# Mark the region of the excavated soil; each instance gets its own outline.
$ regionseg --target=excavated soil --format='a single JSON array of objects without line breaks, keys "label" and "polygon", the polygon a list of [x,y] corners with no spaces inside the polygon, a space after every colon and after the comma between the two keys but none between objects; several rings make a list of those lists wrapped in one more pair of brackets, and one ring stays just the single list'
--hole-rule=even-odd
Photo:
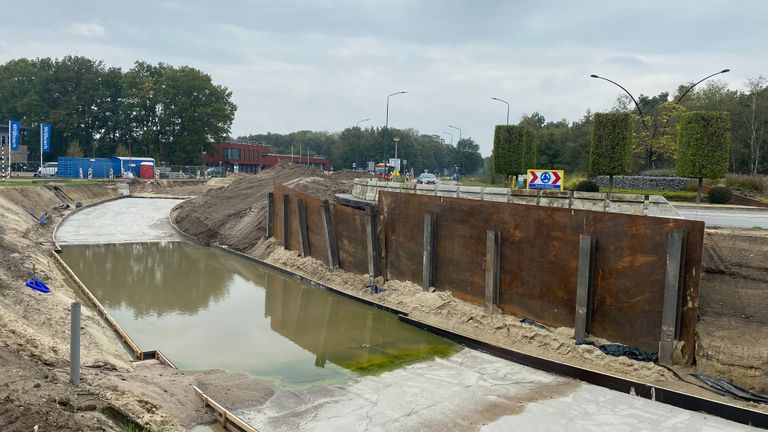
[{"label": "excavated soil", "polygon": [[353,179],[362,174],[346,171],[330,174],[295,164],[282,163],[256,175],[240,175],[227,186],[210,190],[193,200],[187,201],[178,207],[173,215],[175,222],[180,229],[201,242],[225,244],[239,251],[247,250],[257,244],[266,232],[266,206],[267,194],[273,190],[275,184],[287,184],[297,190],[330,200],[336,193],[351,192]]},{"label": "excavated soil", "polygon": [[[765,232],[750,230],[708,230],[705,239],[700,300],[700,320],[697,330],[697,359],[696,372],[713,374],[762,392],[768,391],[768,284],[768,236]],[[339,270],[331,272],[320,262],[283,249],[277,242],[264,239],[266,196],[276,183],[284,183],[302,191],[327,199],[334,192],[350,192],[352,180],[337,181],[292,165],[271,172],[266,172],[186,203],[174,214],[174,220],[184,232],[205,242],[222,244],[357,295],[366,296],[367,276],[350,274]],[[484,315],[481,308],[456,299],[448,292],[423,293],[420,288],[407,282],[387,281],[384,286],[388,289],[374,300],[408,312],[418,319],[486,341],[550,359],[601,370],[634,379],[671,385],[678,383],[694,394],[703,390],[681,383],[668,371],[655,365],[606,356],[593,347],[573,345],[571,328],[542,330],[519,323],[515,316]]]}]

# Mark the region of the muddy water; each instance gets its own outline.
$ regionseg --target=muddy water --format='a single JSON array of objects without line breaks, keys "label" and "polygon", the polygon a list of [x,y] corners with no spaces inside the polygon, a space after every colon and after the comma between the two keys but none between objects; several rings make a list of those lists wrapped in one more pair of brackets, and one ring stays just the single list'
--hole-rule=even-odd
[{"label": "muddy water", "polygon": [[410,363],[451,354],[458,349],[454,344],[398,322],[395,316],[323,290],[303,284],[251,262],[216,249],[180,242],[139,243],[65,246],[62,257],[110,313],[144,350],[159,349],[182,369],[202,369],[215,368],[245,372],[253,376],[274,379],[285,385],[293,386],[342,381],[361,374],[379,373]]}]

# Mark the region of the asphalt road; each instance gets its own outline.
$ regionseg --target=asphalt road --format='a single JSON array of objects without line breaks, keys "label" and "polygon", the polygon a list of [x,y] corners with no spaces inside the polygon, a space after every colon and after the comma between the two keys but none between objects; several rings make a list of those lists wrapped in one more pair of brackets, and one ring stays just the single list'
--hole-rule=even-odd
[{"label": "asphalt road", "polygon": [[725,207],[712,207],[674,204],[674,207],[687,219],[704,221],[707,226],[750,228],[759,227],[764,229],[768,229],[768,209],[737,207],[733,208]]}]

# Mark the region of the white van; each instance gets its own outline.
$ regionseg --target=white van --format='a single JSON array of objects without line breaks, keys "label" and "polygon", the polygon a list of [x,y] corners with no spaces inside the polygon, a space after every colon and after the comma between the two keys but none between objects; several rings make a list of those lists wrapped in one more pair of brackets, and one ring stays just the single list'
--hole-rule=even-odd
[{"label": "white van", "polygon": [[34,175],[37,177],[41,177],[46,178],[55,177],[57,174],[57,162],[48,162],[50,163],[45,163],[42,167],[38,169],[38,172]]}]

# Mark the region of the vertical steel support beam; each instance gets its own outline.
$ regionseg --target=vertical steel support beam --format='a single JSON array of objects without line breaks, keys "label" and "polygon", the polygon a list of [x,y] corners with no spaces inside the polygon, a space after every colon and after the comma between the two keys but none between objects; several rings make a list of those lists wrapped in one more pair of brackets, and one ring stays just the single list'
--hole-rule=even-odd
[{"label": "vertical steel support beam", "polygon": [[423,282],[422,286],[424,291],[428,291],[434,285],[435,267],[435,242],[436,220],[436,214],[425,214],[424,221],[423,254]]},{"label": "vertical steel support beam", "polygon": [[593,285],[593,274],[595,250],[595,240],[590,236],[582,234],[579,240],[578,271],[576,293],[576,314],[575,312],[574,339],[577,341],[585,340],[589,330],[589,323],[591,319],[591,304]]},{"label": "vertical steel support beam", "polygon": [[79,386],[80,380],[80,344],[81,310],[81,305],[78,301],[71,304],[71,336],[70,359],[70,381],[75,386]]},{"label": "vertical steel support beam", "polygon": [[324,229],[326,244],[326,251],[328,259],[328,264],[330,269],[334,269],[339,267],[338,247],[335,232],[335,226],[333,222],[330,205],[326,199],[321,206],[321,215]]},{"label": "vertical steel support beam", "polygon": [[679,324],[682,289],[682,282],[684,259],[684,248],[686,237],[686,230],[675,230],[669,234],[665,278],[665,283],[662,312],[662,324],[659,348],[659,364],[668,365],[672,364],[675,341],[679,333]]},{"label": "vertical steel support beam", "polygon": [[376,209],[371,206],[367,206],[365,211],[366,215],[365,221],[367,238],[368,260],[368,264],[370,280],[370,289],[371,294],[375,294],[379,292],[378,288],[375,283],[375,279],[378,274],[378,245],[376,221]]},{"label": "vertical steel support beam", "polygon": [[283,232],[282,235],[283,245],[285,249],[289,249],[290,241],[290,211],[289,213],[290,205],[290,200],[288,195],[284,193],[283,197],[282,216],[282,228]]},{"label": "vertical steel support beam", "polygon": [[309,256],[309,244],[308,231],[306,217],[306,208],[305,203],[302,199],[298,199],[297,208],[297,214],[299,222],[299,230],[302,256],[305,257]]},{"label": "vertical steel support beam", "polygon": [[267,201],[267,218],[266,237],[269,238],[274,236],[274,209],[275,205],[274,200],[274,193],[269,191]]},{"label": "vertical steel support beam", "polygon": [[486,232],[485,292],[485,314],[494,314],[494,310],[499,301],[499,286],[500,264],[500,245],[501,235],[499,231],[490,231]]}]

